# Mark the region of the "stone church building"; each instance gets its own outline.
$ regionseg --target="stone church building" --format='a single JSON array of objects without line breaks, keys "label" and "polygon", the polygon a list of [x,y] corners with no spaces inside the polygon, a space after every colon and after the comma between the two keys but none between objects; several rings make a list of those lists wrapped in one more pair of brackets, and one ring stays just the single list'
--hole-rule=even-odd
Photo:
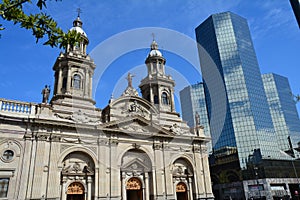
[{"label": "stone church building", "polygon": [[132,84],[132,74],[128,74],[128,85],[124,92],[119,98],[110,100],[108,105],[103,109],[96,108],[92,93],[92,78],[96,66],[86,51],[89,40],[82,28],[82,23],[78,16],[71,29],[81,33],[83,40],[76,46],[69,45],[64,52],[59,55],[53,67],[55,76],[53,96],[48,104],[49,92],[48,86],[43,91],[43,102],[38,104],[4,99],[0,99],[0,199],[11,200],[39,199],[64,200],[92,200],[99,199],[132,200],[170,199],[179,200],[206,199],[213,199],[208,162],[207,145],[209,138],[204,135],[202,126],[188,127],[175,110],[174,101],[174,87],[175,83],[171,76],[165,74],[165,59],[159,50],[156,41],[152,42],[150,51],[145,62],[148,75],[140,82],[141,98]]}]

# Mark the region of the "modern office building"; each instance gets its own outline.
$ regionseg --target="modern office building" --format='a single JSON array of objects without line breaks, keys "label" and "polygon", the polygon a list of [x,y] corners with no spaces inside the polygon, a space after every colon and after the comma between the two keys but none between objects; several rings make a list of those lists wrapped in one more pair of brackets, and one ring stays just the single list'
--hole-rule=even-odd
[{"label": "modern office building", "polygon": [[[214,115],[218,115],[213,110],[214,103],[211,97],[213,93],[226,93],[225,104],[226,108],[225,119],[223,129],[219,132],[211,125],[211,131],[213,142],[213,148],[216,151],[225,147],[236,147],[238,154],[241,168],[245,167],[248,159],[249,155],[253,154],[253,149],[260,149],[262,156],[270,158],[279,158],[278,149],[276,142],[274,129],[268,104],[263,85],[260,71],[246,19],[230,12],[216,14],[212,15],[200,25],[196,29],[196,35],[197,41],[200,46],[199,51],[201,67],[208,107],[209,119]],[[224,91],[219,91],[219,85],[214,85],[217,78],[222,78],[220,82],[224,84]],[[210,73],[213,68],[217,68],[219,75]],[[214,61],[212,63],[207,62],[207,55]]]},{"label": "modern office building", "polygon": [[[292,157],[285,151],[288,146],[288,140],[280,141],[290,133],[276,134],[275,130],[279,130],[276,123],[284,118],[275,120],[275,129],[272,120],[275,116],[269,108],[270,98],[266,94],[247,21],[242,17],[230,12],[214,14],[209,17],[195,29],[202,74],[205,97],[212,141],[213,153],[210,158],[210,166],[214,192],[216,199],[281,199],[294,194],[299,187],[297,170],[299,171],[299,162],[292,161]],[[285,98],[287,93],[283,92],[277,95]],[[282,83],[280,87],[286,87],[286,83]],[[294,119],[291,115],[288,119]],[[286,103],[286,100],[279,103]]]},{"label": "modern office building", "polygon": [[300,29],[300,1],[298,0],[290,0],[290,3],[291,5],[295,16],[299,27]]},{"label": "modern office building", "polygon": [[[180,91],[180,100],[183,120],[185,120],[190,127],[196,127],[196,116],[198,115],[199,124],[204,127],[204,133],[205,135],[210,137],[210,128],[208,120],[207,110],[205,98],[204,87],[202,81],[201,83],[197,83],[186,87]],[[212,148],[211,143],[208,143],[208,150],[210,154],[212,152]]]},{"label": "modern office building", "polygon": [[[291,149],[289,144],[288,137],[290,136],[293,148],[297,148],[300,140],[300,123],[299,119],[298,114],[292,92],[287,78],[277,74],[271,73],[262,75],[262,78],[264,85],[265,90],[271,113],[273,123],[275,130],[278,143],[281,149],[287,151]],[[296,150],[294,153],[296,153],[296,156],[299,156]]]}]

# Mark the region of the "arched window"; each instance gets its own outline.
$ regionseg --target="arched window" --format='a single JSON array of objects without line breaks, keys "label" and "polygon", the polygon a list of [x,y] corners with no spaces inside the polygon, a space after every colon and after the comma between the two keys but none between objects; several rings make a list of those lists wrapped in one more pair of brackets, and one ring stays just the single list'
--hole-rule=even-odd
[{"label": "arched window", "polygon": [[14,152],[11,150],[5,150],[3,153],[2,157],[5,161],[9,161],[13,159],[14,155]]},{"label": "arched window", "polygon": [[162,102],[162,104],[167,105],[169,104],[168,94],[167,96],[166,92],[163,92],[161,96]]},{"label": "arched window", "polygon": [[81,79],[80,75],[76,74],[73,76],[73,88],[78,89],[82,88],[81,87]]}]

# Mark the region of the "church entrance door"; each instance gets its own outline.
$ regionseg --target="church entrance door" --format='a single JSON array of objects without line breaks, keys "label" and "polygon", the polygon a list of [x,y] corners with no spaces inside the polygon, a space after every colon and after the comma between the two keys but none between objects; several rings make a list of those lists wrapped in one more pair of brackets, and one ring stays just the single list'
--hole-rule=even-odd
[{"label": "church entrance door", "polygon": [[77,182],[74,182],[70,184],[67,191],[67,200],[85,200],[85,196],[84,187],[81,183]]},{"label": "church entrance door", "polygon": [[126,190],[127,200],[143,200],[143,194],[141,181],[137,178],[134,177],[129,179],[126,184]]},{"label": "church entrance door", "polygon": [[180,200],[188,200],[188,196],[186,184],[182,182],[181,182],[177,184],[176,187],[176,196],[177,198],[175,199]]},{"label": "church entrance door", "polygon": [[67,195],[67,200],[84,200],[85,199],[83,194],[81,195]]}]

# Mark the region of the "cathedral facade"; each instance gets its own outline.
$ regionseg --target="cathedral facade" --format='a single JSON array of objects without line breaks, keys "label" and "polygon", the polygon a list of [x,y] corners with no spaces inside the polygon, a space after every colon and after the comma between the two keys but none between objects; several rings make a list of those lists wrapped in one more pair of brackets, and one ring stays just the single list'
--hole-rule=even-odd
[{"label": "cathedral facade", "polygon": [[207,143],[210,139],[203,134],[203,127],[199,124],[195,127],[189,128],[175,111],[174,100],[174,88],[175,82],[172,77],[165,74],[165,59],[159,50],[156,41],[152,42],[150,51],[145,62],[149,74],[140,82],[141,98],[132,84],[132,74],[127,74],[128,85],[121,96],[115,99],[110,99],[109,104],[103,109],[96,108],[92,95],[92,79],[95,67],[93,60],[87,55],[86,50],[89,41],[82,27],[82,23],[79,17],[73,23],[73,30],[82,34],[82,41],[75,46],[69,45],[64,52],[59,55],[53,67],[55,78],[53,96],[48,104],[49,90],[47,85],[43,91],[43,103],[32,103],[0,99],[0,199],[17,200],[33,199],[78,200],[93,200],[100,199],[133,200],[168,199],[181,200],[204,199],[213,199],[208,162]]}]

